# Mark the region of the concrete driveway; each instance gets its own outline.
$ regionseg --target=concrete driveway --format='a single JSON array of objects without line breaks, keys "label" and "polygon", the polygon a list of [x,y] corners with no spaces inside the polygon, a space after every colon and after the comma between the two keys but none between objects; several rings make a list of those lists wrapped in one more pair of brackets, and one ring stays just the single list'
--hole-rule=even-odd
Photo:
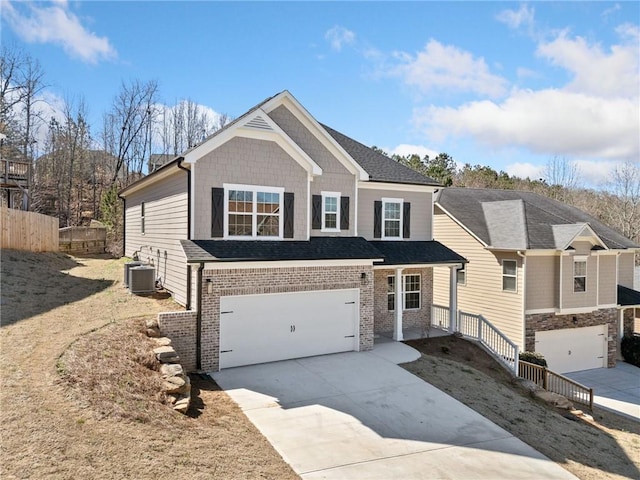
[{"label": "concrete driveway", "polygon": [[490,479],[503,478],[534,479],[571,479],[575,477],[526,444],[456,400],[393,363],[415,359],[417,352],[406,345],[394,342],[377,345],[373,352],[336,354],[230,369],[211,374],[216,382],[237,402],[248,417],[303,479]]},{"label": "concrete driveway", "polygon": [[566,376],[586,386],[594,389],[594,404],[599,406],[631,417],[640,420],[640,368],[618,360],[616,368],[601,368],[563,374]]}]

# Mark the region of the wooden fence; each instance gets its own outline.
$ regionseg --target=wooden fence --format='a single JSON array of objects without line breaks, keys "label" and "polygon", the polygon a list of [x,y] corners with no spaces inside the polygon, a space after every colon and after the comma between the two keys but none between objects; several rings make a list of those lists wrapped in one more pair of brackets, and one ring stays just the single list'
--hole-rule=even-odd
[{"label": "wooden fence", "polygon": [[32,212],[18,210],[5,207],[0,207],[1,233],[0,248],[22,250],[37,252],[59,251],[59,239],[58,234],[59,220],[56,218]]},{"label": "wooden fence", "polygon": [[593,409],[593,389],[587,387],[566,377],[549,370],[545,367],[521,360],[519,363],[519,376],[533,382],[537,385],[545,390],[559,394],[574,402],[588,405],[590,409]]}]

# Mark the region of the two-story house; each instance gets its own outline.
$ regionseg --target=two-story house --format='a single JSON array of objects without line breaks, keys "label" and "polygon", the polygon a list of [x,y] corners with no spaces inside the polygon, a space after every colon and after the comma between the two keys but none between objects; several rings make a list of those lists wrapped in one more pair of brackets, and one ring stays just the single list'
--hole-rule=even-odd
[{"label": "two-story house", "polygon": [[[457,299],[459,310],[483,315],[524,350],[540,352],[544,355],[551,369],[558,372],[565,372],[615,366],[619,339],[625,329],[630,330],[635,307],[640,306],[640,292],[633,290],[635,253],[639,246],[579,209],[534,193],[506,190],[447,188],[437,193],[434,215],[435,238],[466,257],[469,262],[458,272]],[[434,295],[436,303],[449,301],[450,279],[436,271],[434,278]]]},{"label": "two-story house", "polygon": [[125,256],[137,256],[156,267],[158,279],[187,310],[159,315],[159,322],[189,369],[216,370],[229,367],[315,355],[372,348],[375,334],[388,335],[399,341],[407,329],[428,329],[431,317],[433,269],[445,270],[455,286],[455,272],[466,260],[433,239],[433,195],[439,184],[334,130],[317,122],[289,92],[285,91],[261,103],[178,158],[120,192],[125,204]]}]

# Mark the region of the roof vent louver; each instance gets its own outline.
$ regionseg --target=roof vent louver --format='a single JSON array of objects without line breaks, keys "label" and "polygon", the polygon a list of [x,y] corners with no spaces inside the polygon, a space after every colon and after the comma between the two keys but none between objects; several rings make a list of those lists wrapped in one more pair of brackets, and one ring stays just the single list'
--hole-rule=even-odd
[{"label": "roof vent louver", "polygon": [[260,130],[273,131],[273,129],[265,119],[261,115],[256,115],[255,117],[245,124],[245,127],[252,128]]},{"label": "roof vent louver", "polygon": [[155,268],[148,266],[138,266],[129,268],[129,287],[131,292],[135,294],[142,293],[153,293],[155,290]]}]

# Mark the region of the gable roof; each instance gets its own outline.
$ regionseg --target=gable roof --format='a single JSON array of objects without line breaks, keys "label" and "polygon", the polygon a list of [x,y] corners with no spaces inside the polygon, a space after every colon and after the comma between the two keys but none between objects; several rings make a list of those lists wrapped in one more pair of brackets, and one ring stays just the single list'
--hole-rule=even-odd
[{"label": "gable roof", "polygon": [[425,185],[436,186],[441,186],[441,184],[432,178],[425,176],[414,170],[405,166],[361,143],[321,123],[322,126],[340,145],[370,176],[370,181]]},{"label": "gable roof", "polygon": [[578,237],[586,233],[592,236],[605,248],[616,249],[639,248],[636,244],[588,214],[574,207],[532,192],[507,190],[460,188],[448,188],[441,191],[436,203],[487,246],[499,249],[543,249],[564,250]]}]

